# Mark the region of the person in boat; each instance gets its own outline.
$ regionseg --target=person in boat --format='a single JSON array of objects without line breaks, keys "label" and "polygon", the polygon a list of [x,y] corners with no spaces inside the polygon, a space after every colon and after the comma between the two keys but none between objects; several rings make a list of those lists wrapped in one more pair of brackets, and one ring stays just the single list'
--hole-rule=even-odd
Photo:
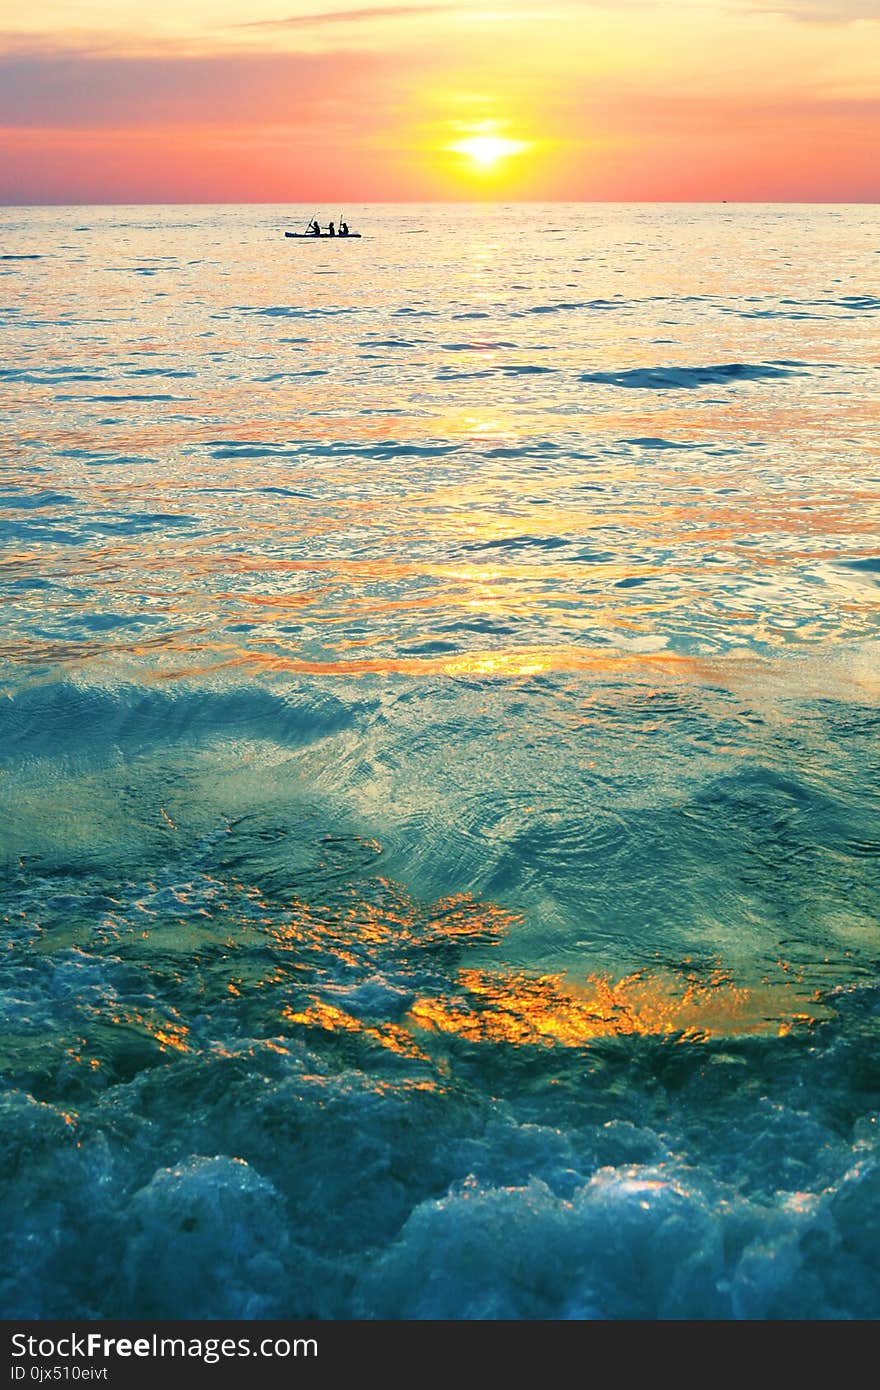
[{"label": "person in boat", "polygon": [[341,236],[349,236],[349,231],[348,224],[344,221],[340,221],[339,234]]},{"label": "person in boat", "polygon": [[309,225],[308,234],[317,236],[321,236],[321,228],[316,218]]},{"label": "person in boat", "polygon": [[335,227],[332,221],[328,225],[328,235],[332,237],[336,235]]}]

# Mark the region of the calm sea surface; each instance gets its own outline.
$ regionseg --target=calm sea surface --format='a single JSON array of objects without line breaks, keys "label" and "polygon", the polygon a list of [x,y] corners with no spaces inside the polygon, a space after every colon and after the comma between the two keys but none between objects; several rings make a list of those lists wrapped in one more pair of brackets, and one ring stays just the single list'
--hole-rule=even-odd
[{"label": "calm sea surface", "polygon": [[0,1266],[0,1311],[4,1316],[633,1317],[880,1317],[880,432],[880,221],[875,208],[530,206],[346,208],[362,240],[305,242],[282,237],[335,207],[0,209],[3,596],[0,760],[2,907],[0,1215],[14,1251]]}]

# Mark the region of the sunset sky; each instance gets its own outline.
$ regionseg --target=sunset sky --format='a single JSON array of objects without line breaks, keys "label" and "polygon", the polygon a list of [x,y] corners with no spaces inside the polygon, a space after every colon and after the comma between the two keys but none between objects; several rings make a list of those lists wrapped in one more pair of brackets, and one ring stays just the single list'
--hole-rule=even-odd
[{"label": "sunset sky", "polygon": [[880,194],[880,6],[876,0],[576,0],[500,3],[334,4],[321,0],[47,0],[31,7],[0,0],[0,201],[7,203],[203,201],[347,201],[431,199],[770,200],[876,200]]}]

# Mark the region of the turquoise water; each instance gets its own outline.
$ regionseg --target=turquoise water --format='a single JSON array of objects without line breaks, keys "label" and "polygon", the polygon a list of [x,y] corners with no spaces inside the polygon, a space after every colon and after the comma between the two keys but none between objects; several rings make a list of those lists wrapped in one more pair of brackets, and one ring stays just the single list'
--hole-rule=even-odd
[{"label": "turquoise water", "polygon": [[1,1211],[12,1249],[0,1272],[4,1316],[631,1317],[874,1317],[880,1315],[880,831],[878,226],[875,208],[529,206],[348,208],[356,243],[292,243],[281,233],[338,208],[5,208],[0,241],[3,593],[0,772],[3,891]]}]

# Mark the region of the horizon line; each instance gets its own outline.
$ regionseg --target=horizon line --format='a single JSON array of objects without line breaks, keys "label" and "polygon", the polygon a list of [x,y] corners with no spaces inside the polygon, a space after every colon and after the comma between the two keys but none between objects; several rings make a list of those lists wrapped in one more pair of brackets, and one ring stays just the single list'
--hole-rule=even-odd
[{"label": "horizon line", "polygon": [[778,198],[642,198],[620,199],[594,198],[426,199],[419,198],[397,199],[317,199],[281,201],[266,199],[238,200],[234,199],[96,200],[7,202],[0,197],[0,208],[9,209],[109,207],[317,207],[345,205],[363,207],[448,206],[493,207],[522,206],[744,206],[880,206],[880,198]]}]

